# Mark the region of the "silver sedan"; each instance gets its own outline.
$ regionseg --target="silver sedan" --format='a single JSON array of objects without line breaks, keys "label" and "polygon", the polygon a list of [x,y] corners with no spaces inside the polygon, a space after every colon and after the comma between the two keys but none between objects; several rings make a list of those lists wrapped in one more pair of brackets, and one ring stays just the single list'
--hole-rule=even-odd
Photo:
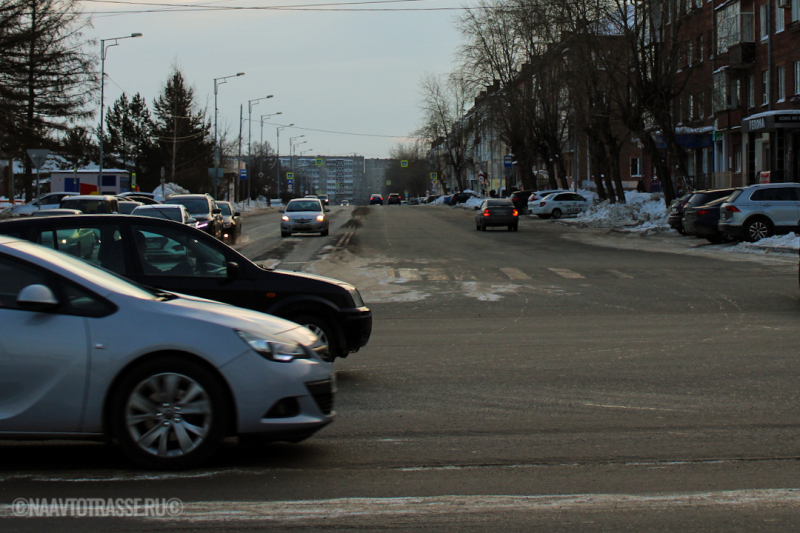
[{"label": "silver sedan", "polygon": [[90,438],[115,440],[126,455],[142,466],[158,468],[186,468],[207,459],[228,435],[260,436],[270,440],[301,441],[332,421],[333,386],[332,365],[322,360],[324,348],[309,329],[272,316],[224,304],[145,288],[69,255],[13,238],[0,236],[0,319],[4,333],[0,349],[0,439],[50,438]]},{"label": "silver sedan", "polygon": [[307,198],[293,199],[287,204],[286,208],[279,211],[283,214],[281,220],[281,237],[288,237],[295,233],[320,233],[321,236],[327,236],[329,232],[329,220],[325,213],[330,212],[330,209],[323,206],[322,201],[316,198]]}]

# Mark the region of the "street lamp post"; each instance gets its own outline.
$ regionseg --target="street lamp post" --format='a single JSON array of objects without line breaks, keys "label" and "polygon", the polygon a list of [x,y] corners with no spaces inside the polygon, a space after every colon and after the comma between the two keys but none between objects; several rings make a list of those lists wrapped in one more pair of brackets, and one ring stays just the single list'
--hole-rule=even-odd
[{"label": "street lamp post", "polygon": [[241,72],[234,75],[227,76],[214,79],[214,179],[216,180],[215,191],[215,197],[219,200],[219,176],[217,175],[219,166],[220,158],[219,149],[217,143],[218,134],[217,123],[218,110],[217,103],[218,86],[228,82],[224,80],[234,77],[243,76],[245,72]]},{"label": "street lamp post", "polygon": [[248,101],[248,156],[247,179],[247,200],[249,206],[250,200],[250,185],[252,177],[250,174],[252,165],[251,151],[252,143],[251,137],[252,129],[252,107],[257,104],[260,100],[271,98],[274,96],[272,94],[264,97],[259,98]]},{"label": "street lamp post", "polygon": [[[268,119],[272,116],[281,115],[283,112],[277,112],[277,113],[261,115],[260,122],[261,131],[260,140],[260,144],[262,152],[260,159],[259,178],[263,173],[263,163],[264,159],[263,146],[263,127],[265,118]],[[269,192],[268,194],[268,207],[269,205]]]},{"label": "street lamp post", "polygon": [[294,126],[294,123],[287,126],[281,126],[276,128],[276,134],[277,138],[276,141],[276,166],[277,170],[276,171],[276,182],[278,190],[279,196],[280,198],[280,170],[281,164],[280,166],[279,151],[279,135],[280,131],[288,127]]},{"label": "street lamp post", "polygon": [[[308,174],[308,170],[307,167],[304,173],[306,182],[306,189],[308,189],[309,188],[310,178]],[[313,149],[308,149],[306,150],[300,151],[299,155],[302,157],[305,154],[313,151]],[[308,165],[305,166],[308,167]]]},{"label": "street lamp post", "polygon": [[[295,148],[298,145],[306,143],[308,141],[303,141],[295,144],[292,140],[300,138],[305,137],[305,135],[301,135],[299,136],[290,138],[290,144],[291,148],[290,155],[292,167],[294,171]],[[298,179],[298,188],[300,188],[300,183]],[[302,191],[299,192],[302,193]]]},{"label": "street lamp post", "polygon": [[[100,114],[99,152],[99,167],[97,184],[98,194],[102,193],[102,179],[103,167],[104,145],[104,65],[107,49],[113,46],[117,46],[119,40],[130,38],[142,37],[142,33],[133,33],[128,36],[100,40],[101,46],[101,91]],[[113,43],[106,46],[105,41],[113,41]]]}]

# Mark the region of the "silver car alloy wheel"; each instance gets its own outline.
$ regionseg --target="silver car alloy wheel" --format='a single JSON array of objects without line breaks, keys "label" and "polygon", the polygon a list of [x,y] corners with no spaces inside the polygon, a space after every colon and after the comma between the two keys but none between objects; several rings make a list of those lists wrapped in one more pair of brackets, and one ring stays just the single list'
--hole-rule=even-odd
[{"label": "silver car alloy wheel", "polygon": [[147,453],[161,457],[172,458],[188,454],[203,443],[211,427],[213,412],[212,406],[208,393],[198,382],[187,376],[176,373],[160,373],[149,377],[138,384],[131,393],[126,404],[125,419],[128,430],[134,443]]},{"label": "silver car alloy wheel", "polygon": [[769,236],[769,228],[765,222],[759,221],[754,221],[748,225],[748,236],[750,240],[754,242],[760,240]]}]

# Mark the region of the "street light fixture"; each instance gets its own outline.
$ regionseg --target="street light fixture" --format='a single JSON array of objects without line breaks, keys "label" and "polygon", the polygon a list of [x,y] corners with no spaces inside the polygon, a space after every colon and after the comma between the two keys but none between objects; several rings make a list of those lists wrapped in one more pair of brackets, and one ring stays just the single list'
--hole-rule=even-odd
[{"label": "street light fixture", "polygon": [[[244,71],[233,75],[227,76],[214,79],[214,175],[214,179],[219,180],[218,172],[220,156],[217,141],[218,136],[217,121],[218,111],[217,102],[218,86],[222,84],[227,83],[226,79],[245,75]],[[219,198],[218,184],[218,180],[215,187],[216,197]]]},{"label": "street light fixture", "polygon": [[[101,46],[101,91],[100,114],[99,158],[99,167],[97,185],[98,194],[102,193],[102,175],[103,171],[104,139],[104,65],[107,49],[113,46],[117,46],[119,40],[130,38],[137,38],[143,35],[140,33],[132,33],[132,35],[120,37],[100,40]],[[106,41],[113,41],[113,43],[108,45],[105,44]]]},{"label": "street light fixture", "polygon": [[248,101],[248,157],[247,192],[248,206],[250,199],[250,188],[251,178],[250,173],[252,165],[251,151],[252,143],[251,135],[252,133],[252,107],[258,104],[259,101],[273,97],[273,95],[269,95],[264,97],[259,98]]},{"label": "street light fixture", "polygon": [[[304,137],[306,135],[302,135],[298,137],[290,138],[291,150],[291,158],[293,169],[294,167],[294,161],[296,156],[296,152],[295,150],[296,146],[307,143],[307,141],[304,141],[296,143],[292,142],[293,139]],[[298,186],[300,189],[302,184],[298,179]],[[302,195],[302,189],[300,192]]]}]

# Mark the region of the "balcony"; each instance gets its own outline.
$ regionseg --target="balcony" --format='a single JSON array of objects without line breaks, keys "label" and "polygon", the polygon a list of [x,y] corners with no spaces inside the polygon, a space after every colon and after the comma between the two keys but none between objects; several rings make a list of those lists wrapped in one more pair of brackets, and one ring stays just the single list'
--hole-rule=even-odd
[{"label": "balcony", "polygon": [[730,46],[728,49],[728,69],[746,69],[752,67],[755,62],[755,42],[740,42]]}]

